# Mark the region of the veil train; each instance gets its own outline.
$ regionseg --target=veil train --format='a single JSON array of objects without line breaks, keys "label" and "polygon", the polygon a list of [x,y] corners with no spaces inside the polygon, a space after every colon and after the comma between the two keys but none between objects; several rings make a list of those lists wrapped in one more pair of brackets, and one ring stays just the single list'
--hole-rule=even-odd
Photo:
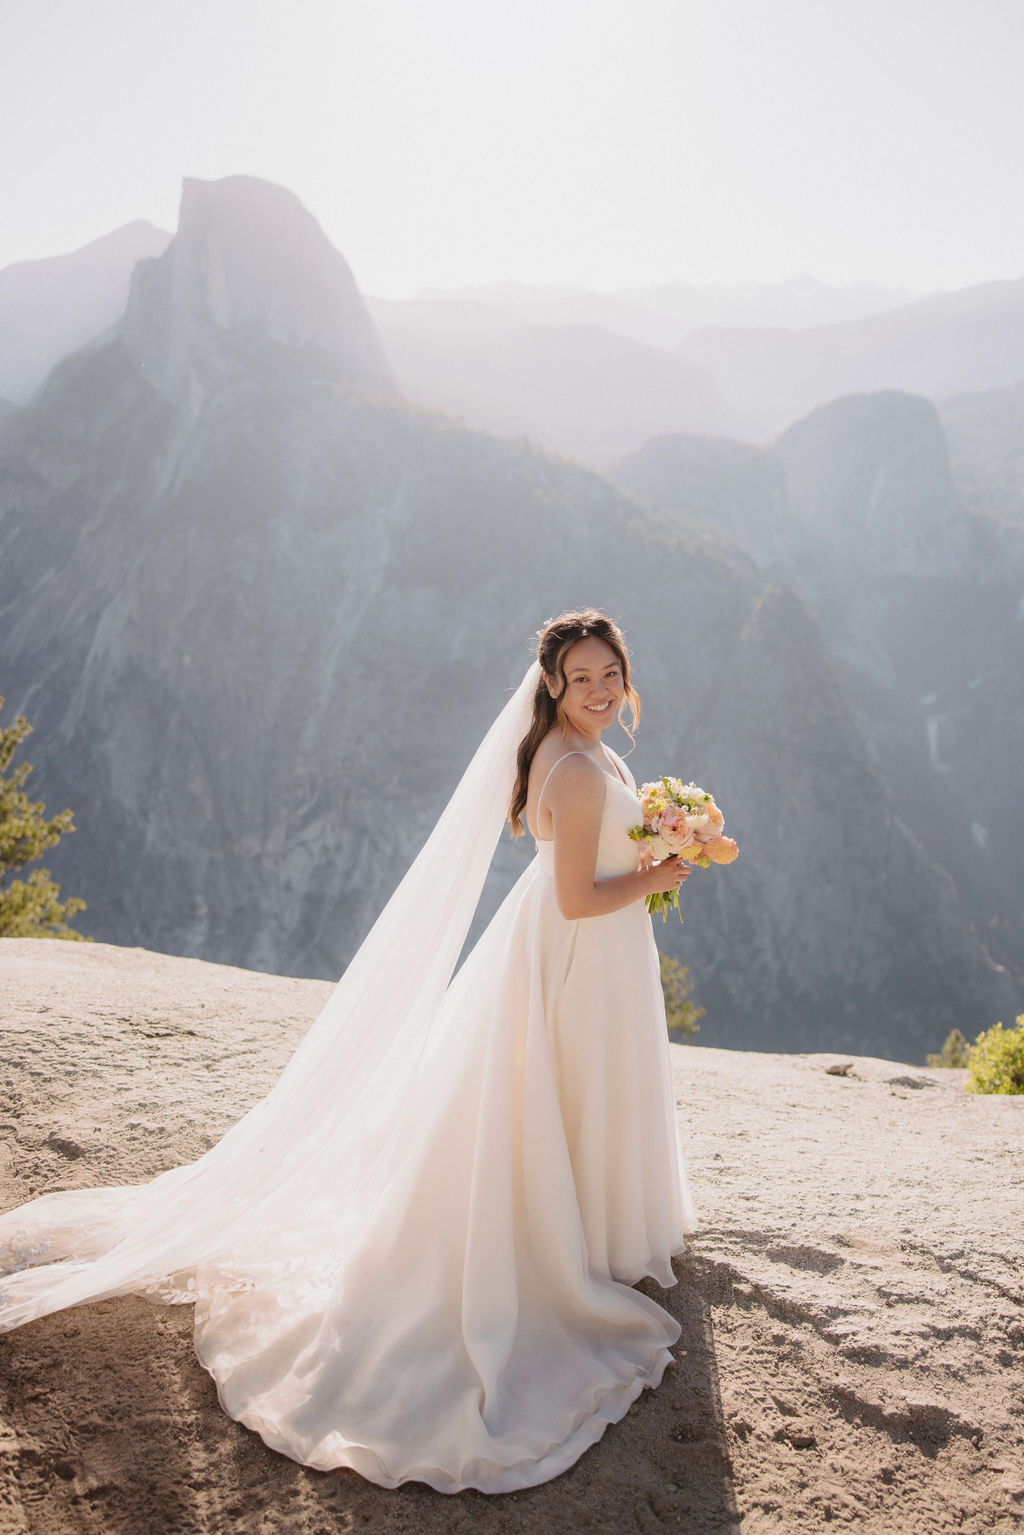
[{"label": "veil train", "polygon": [[242,1276],[279,1270],[296,1274],[323,1263],[325,1230],[341,1241],[345,1230],[357,1235],[362,1214],[387,1181],[394,1159],[408,1149],[410,1129],[402,1110],[463,946],[506,815],[514,778],[516,748],[527,730],[540,669],[535,661],[489,730],[432,832],[270,1093],[197,1162],[170,1170],[142,1186],[50,1193],[0,1217],[0,1333],[68,1305],[140,1289],[162,1299],[194,1300],[196,1266],[214,1261]]}]

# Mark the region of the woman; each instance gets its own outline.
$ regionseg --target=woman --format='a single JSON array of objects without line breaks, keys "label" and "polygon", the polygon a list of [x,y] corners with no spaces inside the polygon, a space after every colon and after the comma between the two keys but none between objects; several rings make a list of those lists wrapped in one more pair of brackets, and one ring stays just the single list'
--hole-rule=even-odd
[{"label": "woman", "polygon": [[[50,1194],[0,1218],[0,1331],[65,1306],[137,1289],[160,1300],[195,1303],[195,1351],[214,1377],[224,1408],[284,1454],[321,1470],[346,1465],[385,1487],[419,1479],[442,1491],[509,1491],[543,1482],[571,1465],[664,1369],[679,1328],[663,1309],[630,1287],[644,1273],[672,1285],[671,1259],[696,1221],[678,1159],[658,963],[643,896],[676,889],[685,873],[678,863],[641,866],[628,830],[638,818],[635,784],[600,737],[625,704],[638,707],[621,632],[601,613],[565,613],[541,632],[537,661],[488,734],[433,833],[270,1094],[194,1165],[173,1169],[142,1187]],[[449,985],[504,818],[519,832],[524,812],[538,853]]]}]

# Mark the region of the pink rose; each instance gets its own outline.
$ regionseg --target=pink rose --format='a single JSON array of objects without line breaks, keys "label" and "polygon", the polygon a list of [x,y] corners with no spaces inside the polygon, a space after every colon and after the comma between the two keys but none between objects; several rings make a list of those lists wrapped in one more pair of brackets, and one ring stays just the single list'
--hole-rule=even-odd
[{"label": "pink rose", "polygon": [[672,853],[678,854],[694,842],[694,836],[692,831],[686,824],[686,818],[682,817],[672,825],[668,824],[667,812],[660,830],[660,838]]}]

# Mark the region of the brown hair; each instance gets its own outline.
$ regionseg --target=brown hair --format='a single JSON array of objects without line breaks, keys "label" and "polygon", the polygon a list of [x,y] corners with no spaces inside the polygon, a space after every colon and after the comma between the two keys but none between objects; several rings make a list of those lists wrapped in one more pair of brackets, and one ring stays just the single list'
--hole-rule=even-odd
[{"label": "brown hair", "polygon": [[[543,673],[562,684],[556,699],[550,695],[543,674],[538,681],[531,724],[517,751],[517,775],[508,813],[513,838],[522,835],[530,768],[539,746],[560,716],[560,707],[567,685],[564,669],[565,657],[570,648],[582,639],[594,637],[604,641],[615,653],[621,667],[625,691],[617,719],[631,739],[641,708],[640,699],[630,683],[630,669],[624,634],[613,620],[594,608],[576,611],[567,611],[545,624],[538,636],[536,654]],[[626,723],[624,713],[627,703],[631,714],[631,724]]]}]

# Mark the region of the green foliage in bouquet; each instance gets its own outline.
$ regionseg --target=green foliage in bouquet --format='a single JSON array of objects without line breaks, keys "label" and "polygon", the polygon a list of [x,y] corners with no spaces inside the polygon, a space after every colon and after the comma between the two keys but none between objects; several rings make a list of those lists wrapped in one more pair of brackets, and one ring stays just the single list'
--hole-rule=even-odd
[{"label": "green foliage in bouquet", "polygon": [[703,1016],[705,1010],[688,1000],[693,985],[688,968],[669,956],[659,955],[660,970],[665,1002],[668,1030],[671,1038],[676,1042],[680,1042],[699,1031],[698,1019]]},{"label": "green foliage in bouquet", "polygon": [[1014,1028],[1005,1031],[1001,1022],[978,1035],[968,1057],[969,1078],[966,1085],[968,1091],[981,1094],[1024,1094],[1024,1014],[1017,1016]]},{"label": "green foliage in bouquet", "polygon": [[73,897],[61,903],[58,887],[46,870],[36,870],[25,880],[7,880],[10,872],[36,860],[67,832],[74,830],[71,810],[64,810],[47,820],[42,802],[31,802],[21,788],[33,768],[26,762],[8,772],[13,755],[33,727],[19,714],[12,725],[0,729],[0,937],[45,937],[80,940],[84,937],[68,925],[68,919],[86,906],[83,900]]},{"label": "green foliage in bouquet", "polygon": [[959,1029],[953,1028],[945,1040],[940,1053],[926,1055],[926,1066],[933,1068],[950,1068],[954,1069],[967,1067],[970,1048],[966,1039]]}]

